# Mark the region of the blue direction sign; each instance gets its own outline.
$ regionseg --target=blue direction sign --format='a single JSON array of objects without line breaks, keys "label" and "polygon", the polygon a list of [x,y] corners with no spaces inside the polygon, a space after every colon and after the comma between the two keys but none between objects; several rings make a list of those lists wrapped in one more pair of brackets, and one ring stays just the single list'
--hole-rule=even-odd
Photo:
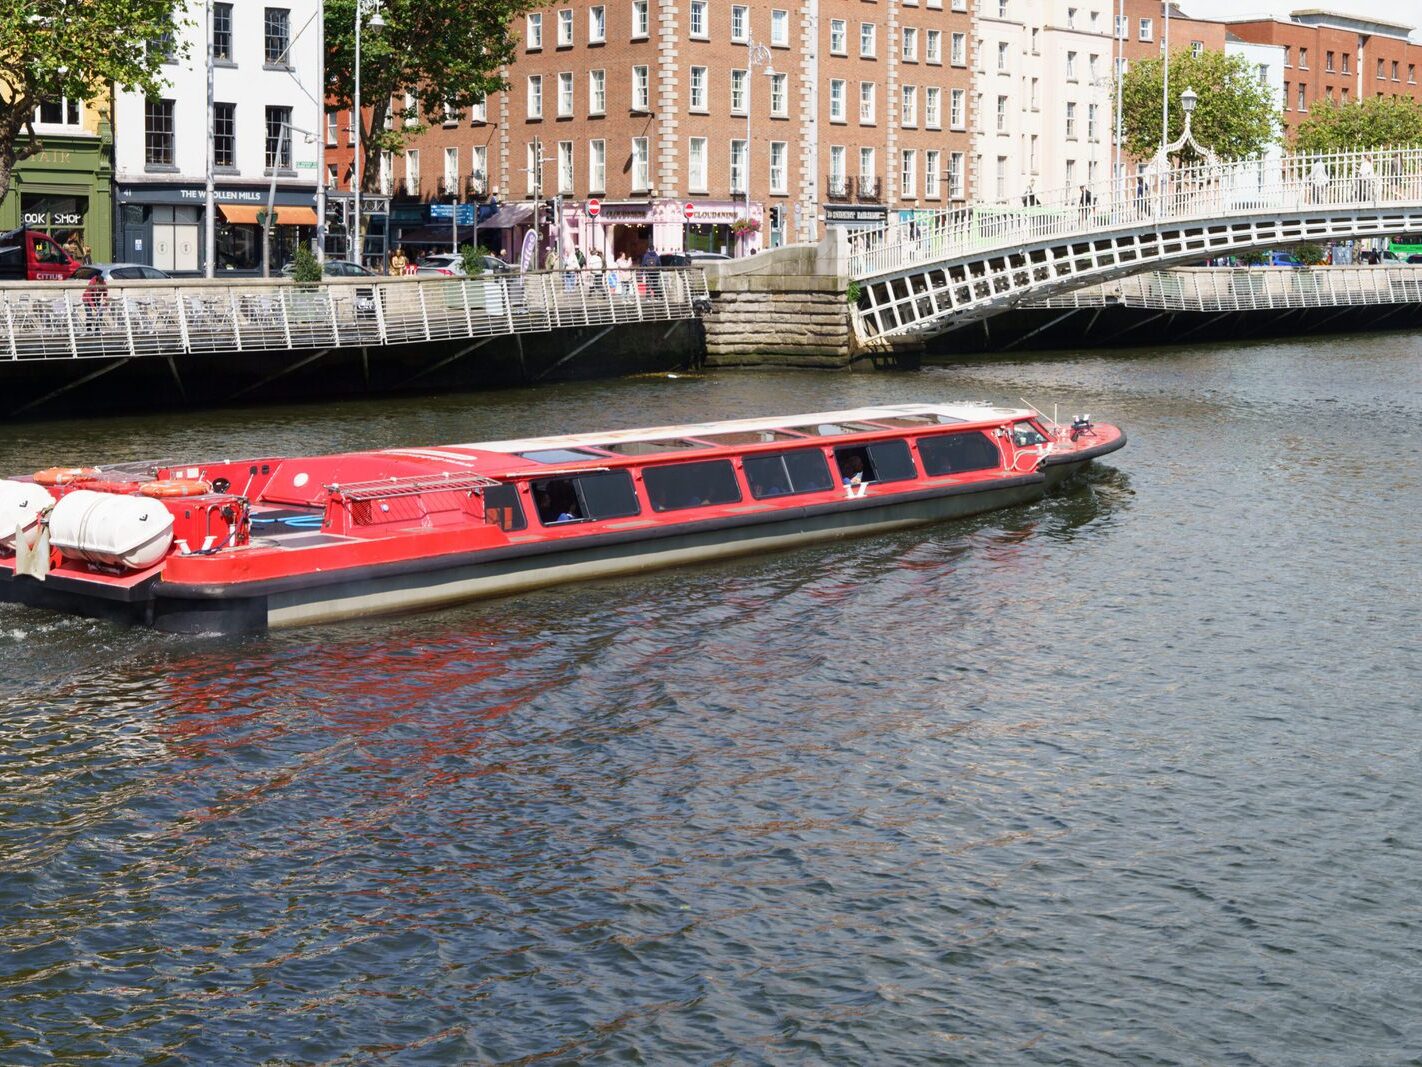
[{"label": "blue direction sign", "polygon": [[456,205],[436,203],[429,205],[429,215],[432,220],[449,220],[453,218],[458,225],[473,225],[475,220],[475,211],[476,205],[469,203]]}]

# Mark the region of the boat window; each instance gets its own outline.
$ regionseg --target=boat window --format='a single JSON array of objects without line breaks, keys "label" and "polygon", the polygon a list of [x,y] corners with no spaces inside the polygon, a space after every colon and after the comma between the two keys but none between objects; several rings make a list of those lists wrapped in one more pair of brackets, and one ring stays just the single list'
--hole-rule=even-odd
[{"label": "boat window", "polygon": [[495,525],[506,531],[522,530],[526,528],[526,521],[515,485],[506,484],[484,488],[483,493],[485,524]]},{"label": "boat window", "polygon": [[814,436],[834,436],[873,432],[882,427],[864,423],[848,422],[840,423],[827,422],[815,424],[788,427],[798,433]]},{"label": "boat window", "polygon": [[802,439],[799,435],[786,432],[782,430],[755,430],[751,431],[730,431],[722,433],[698,435],[696,439],[717,445],[746,445],[793,441]]},{"label": "boat window", "polygon": [[1038,430],[1032,423],[1023,421],[1014,424],[1012,431],[1013,440],[1015,445],[1020,448],[1028,447],[1048,443],[1047,437]]},{"label": "boat window", "polygon": [[602,458],[603,453],[584,449],[568,449],[557,448],[516,453],[523,458],[545,464],[559,464],[583,462],[589,459]]},{"label": "boat window", "polygon": [[706,505],[734,503],[741,501],[741,495],[732,464],[728,459],[689,463],[666,464],[646,467],[643,471],[643,479],[652,508],[658,512]]},{"label": "boat window", "polygon": [[670,440],[617,442],[593,446],[603,451],[620,455],[637,456],[659,454],[672,451],[705,448],[705,443],[683,439],[672,439]]},{"label": "boat window", "polygon": [[828,490],[834,487],[823,451],[816,449],[806,449],[767,456],[746,456],[743,463],[752,496],[758,499],[793,494]]},{"label": "boat window", "polygon": [[936,414],[932,415],[912,415],[875,418],[874,422],[891,427],[916,427],[930,425],[938,425],[957,424],[967,421],[960,418],[944,415]]},{"label": "boat window", "polygon": [[629,472],[621,470],[582,475],[534,480],[531,485],[540,522],[545,526],[581,521],[589,521],[637,515],[640,510]]},{"label": "boat window", "polygon": [[836,448],[834,453],[841,478],[842,484],[857,484],[877,481],[882,482],[909,480],[917,477],[917,471],[914,465],[906,441],[894,440],[863,445]]},{"label": "boat window", "polygon": [[1001,458],[997,447],[990,437],[980,432],[963,432],[919,438],[917,442],[920,456],[926,472],[930,475],[944,475],[996,468],[1000,466]]}]

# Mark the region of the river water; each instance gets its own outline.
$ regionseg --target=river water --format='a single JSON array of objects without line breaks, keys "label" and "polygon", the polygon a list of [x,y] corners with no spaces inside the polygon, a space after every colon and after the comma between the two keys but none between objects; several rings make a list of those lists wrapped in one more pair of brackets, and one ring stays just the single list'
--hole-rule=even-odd
[{"label": "river water", "polygon": [[1414,1064],[1422,1050],[1422,735],[1418,728],[1422,335],[1377,336],[1019,357],[884,375],[754,373],[636,379],[502,393],[10,426],[0,432],[0,471],[171,454],[212,456],[444,442],[926,399],[1027,400],[1125,425],[1131,442],[1069,491],[1032,506],[891,536],[389,619],[235,639],[172,637],[0,606],[0,1063],[649,1063]]}]

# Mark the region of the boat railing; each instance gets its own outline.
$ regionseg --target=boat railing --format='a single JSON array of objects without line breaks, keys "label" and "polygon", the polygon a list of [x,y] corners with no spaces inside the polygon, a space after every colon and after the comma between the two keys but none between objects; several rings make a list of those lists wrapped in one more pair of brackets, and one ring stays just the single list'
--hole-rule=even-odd
[{"label": "boat railing", "polygon": [[482,475],[465,472],[441,472],[437,473],[346,483],[331,483],[323,486],[332,497],[338,496],[347,501],[358,502],[386,499],[395,497],[421,495],[426,493],[462,490],[468,491],[494,487],[504,484],[499,480]]}]

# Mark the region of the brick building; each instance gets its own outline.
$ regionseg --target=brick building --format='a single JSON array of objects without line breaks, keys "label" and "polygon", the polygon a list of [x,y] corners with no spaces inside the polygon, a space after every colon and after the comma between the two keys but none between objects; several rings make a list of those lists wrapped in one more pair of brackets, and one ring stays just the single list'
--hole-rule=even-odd
[{"label": "brick building", "polygon": [[1408,96],[1422,103],[1417,71],[1422,67],[1422,47],[1407,41],[1413,27],[1377,18],[1358,18],[1313,10],[1299,10],[1287,20],[1269,19],[1227,20],[1228,31],[1243,41],[1281,46],[1284,50],[1284,121],[1286,132],[1291,133],[1317,100],[1331,100],[1344,103],[1372,96]]}]

